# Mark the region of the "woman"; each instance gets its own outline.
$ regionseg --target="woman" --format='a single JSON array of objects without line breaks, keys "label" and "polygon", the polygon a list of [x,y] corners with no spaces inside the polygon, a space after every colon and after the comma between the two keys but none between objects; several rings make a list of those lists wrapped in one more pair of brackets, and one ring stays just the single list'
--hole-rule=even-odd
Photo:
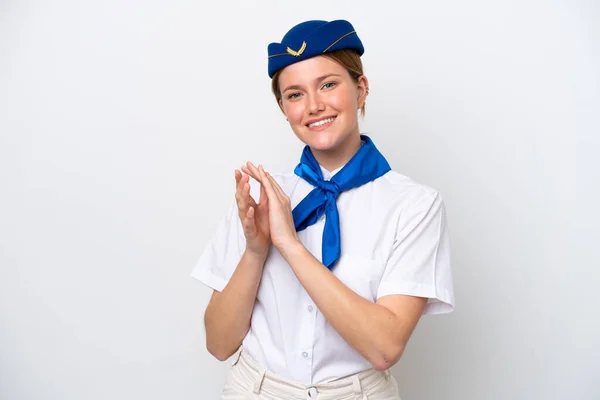
[{"label": "woman", "polygon": [[363,112],[370,85],[362,70],[363,45],[349,21],[308,21],[295,26],[277,43],[269,44],[269,71],[274,95],[296,136],[306,145],[299,164],[292,173],[273,175],[249,162],[236,173],[236,200],[194,269],[193,276],[214,290],[205,314],[207,350],[221,361],[238,352],[223,391],[223,399],[399,399],[397,383],[388,371],[400,358],[421,315],[453,311],[454,301],[443,201],[436,191],[392,170],[369,136],[359,134],[358,111]]}]

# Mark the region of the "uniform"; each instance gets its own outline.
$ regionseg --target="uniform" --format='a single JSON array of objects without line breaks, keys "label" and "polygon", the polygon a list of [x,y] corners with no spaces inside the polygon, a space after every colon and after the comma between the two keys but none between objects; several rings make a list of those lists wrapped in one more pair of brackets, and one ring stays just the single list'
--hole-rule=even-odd
[{"label": "uniform", "polygon": [[[447,313],[455,309],[450,260],[450,251],[443,200],[437,191],[393,170],[383,170],[373,180],[339,193],[335,202],[339,219],[338,235],[341,252],[331,268],[334,275],[357,294],[372,302],[385,295],[402,294],[429,298],[423,314]],[[360,385],[368,372],[373,384],[369,399],[399,397],[372,397],[389,391],[396,385],[389,373],[379,373],[333,329],[313,302],[280,252],[273,245],[266,260],[253,312],[250,327],[229,377],[226,391],[243,381],[255,389],[264,385],[282,393],[272,398],[312,398],[310,388],[319,391],[318,399],[342,397],[345,389],[350,394],[358,390],[366,396],[368,391]],[[192,276],[216,291],[222,291],[233,273],[245,249],[245,238],[235,203],[233,203],[193,270]],[[333,38],[344,36],[334,45],[348,45],[362,54],[362,46],[351,25],[345,21],[334,21],[333,33],[323,34],[328,31],[322,21],[308,21],[318,23],[310,27],[310,33],[318,29],[319,38],[326,37],[326,43],[311,48],[306,38],[301,44],[291,39],[298,35],[307,38],[311,35],[293,28],[279,45],[270,44],[268,51],[274,55],[270,60],[269,75],[300,57],[312,57]],[[294,171],[272,175],[290,199],[293,210],[316,188],[297,174],[298,167]],[[326,255],[323,248],[324,232],[328,216],[323,214],[314,223],[297,232],[299,240],[321,262]],[[318,165],[323,181],[332,180],[345,166],[330,172]],[[289,42],[296,50],[286,51],[291,58],[286,62],[280,48]],[[251,195],[258,200],[260,188],[256,181],[251,180]],[[372,143],[368,137],[363,136],[363,143]],[[277,59],[277,64],[271,65],[271,59]],[[345,386],[337,390],[332,385]]]}]

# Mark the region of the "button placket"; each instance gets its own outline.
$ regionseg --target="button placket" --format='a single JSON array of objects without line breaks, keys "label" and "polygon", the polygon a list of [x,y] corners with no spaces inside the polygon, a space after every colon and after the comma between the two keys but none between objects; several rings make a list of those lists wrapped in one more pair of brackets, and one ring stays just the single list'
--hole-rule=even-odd
[{"label": "button placket", "polygon": [[300,370],[304,371],[303,375],[308,382],[312,381],[313,352],[313,348],[315,333],[317,310],[316,306],[312,302],[310,297],[306,293],[303,301],[306,312],[300,316],[301,321],[300,326],[299,341],[298,343],[299,347],[297,351]]}]

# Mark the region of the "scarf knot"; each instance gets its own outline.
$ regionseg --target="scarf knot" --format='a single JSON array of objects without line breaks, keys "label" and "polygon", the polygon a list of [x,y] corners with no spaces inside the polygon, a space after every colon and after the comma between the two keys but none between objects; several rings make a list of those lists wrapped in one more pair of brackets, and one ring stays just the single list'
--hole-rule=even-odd
[{"label": "scarf knot", "polygon": [[294,170],[295,174],[302,178],[311,185],[315,187],[292,211],[296,231],[301,231],[316,223],[323,214],[327,216],[323,232],[322,251],[322,262],[328,269],[332,269],[340,255],[341,247],[339,216],[336,201],[341,192],[361,186],[378,178],[386,173],[391,169],[386,159],[377,149],[369,137],[361,134],[362,145],[359,149],[343,168],[328,181],[324,180],[320,166],[314,157],[309,147],[305,145],[300,162]]},{"label": "scarf knot", "polygon": [[337,183],[333,181],[320,180],[318,181],[317,182],[317,186],[324,191],[330,193],[335,197],[333,198],[337,198],[337,197],[341,191],[340,187]]}]

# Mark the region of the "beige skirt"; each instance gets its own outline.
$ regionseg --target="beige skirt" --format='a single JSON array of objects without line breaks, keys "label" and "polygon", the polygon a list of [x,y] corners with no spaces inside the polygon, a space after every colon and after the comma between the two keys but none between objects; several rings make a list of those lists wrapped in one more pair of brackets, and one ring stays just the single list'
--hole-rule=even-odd
[{"label": "beige skirt", "polygon": [[382,372],[371,369],[328,383],[309,386],[287,380],[265,370],[253,360],[241,349],[237,355],[228,376],[222,395],[221,400],[337,400],[400,400],[397,383],[393,376],[387,371]]}]

